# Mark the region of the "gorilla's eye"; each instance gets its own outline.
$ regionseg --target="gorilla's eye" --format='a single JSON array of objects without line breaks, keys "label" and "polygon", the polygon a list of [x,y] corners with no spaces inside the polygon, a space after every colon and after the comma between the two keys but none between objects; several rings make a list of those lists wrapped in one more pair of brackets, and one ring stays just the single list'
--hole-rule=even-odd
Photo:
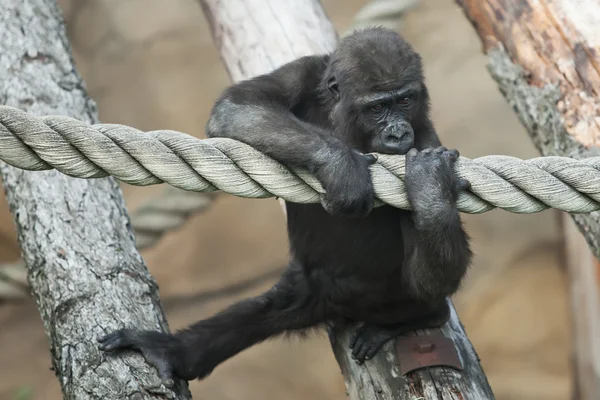
[{"label": "gorilla's eye", "polygon": [[405,97],[401,99],[400,102],[401,105],[406,105],[410,104],[411,100],[412,101],[410,97]]},{"label": "gorilla's eye", "polygon": [[372,110],[378,112],[376,111],[381,111],[383,109],[383,105],[380,103],[376,104],[371,107]]}]

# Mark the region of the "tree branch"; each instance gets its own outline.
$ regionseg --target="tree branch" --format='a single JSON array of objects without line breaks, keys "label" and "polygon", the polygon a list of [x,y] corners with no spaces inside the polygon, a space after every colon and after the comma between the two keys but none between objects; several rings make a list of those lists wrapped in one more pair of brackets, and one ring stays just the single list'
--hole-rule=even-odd
[{"label": "tree branch", "polygon": [[[548,0],[508,2],[497,0],[460,0],[459,3],[481,38],[484,52],[488,55],[488,68],[503,95],[516,113],[543,156],[564,156],[580,159],[599,156],[600,152],[600,56],[600,32],[597,25],[600,18],[600,4],[596,1]],[[600,398],[600,304],[600,264],[585,252],[570,226],[566,224],[567,247],[574,327],[576,358],[575,366],[576,397],[583,400]],[[600,255],[600,211],[570,215],[597,259]]]},{"label": "tree branch", "polygon": [[[19,241],[28,270],[28,278],[49,340],[53,367],[61,384],[65,399],[190,399],[186,383],[180,381],[174,392],[162,386],[154,369],[146,365],[141,356],[133,354],[121,357],[104,357],[97,348],[96,338],[125,325],[148,329],[167,331],[167,324],[158,297],[157,287],[136,248],[124,202],[118,184],[112,179],[84,180],[71,178],[57,172],[27,172],[10,167],[0,162],[0,168],[10,209],[17,227]],[[36,115],[55,114],[67,115],[90,123],[98,122],[96,106],[87,94],[81,79],[75,70],[60,11],[54,0],[10,0],[4,2],[0,16],[2,39],[0,43],[0,103],[17,107]]]}]

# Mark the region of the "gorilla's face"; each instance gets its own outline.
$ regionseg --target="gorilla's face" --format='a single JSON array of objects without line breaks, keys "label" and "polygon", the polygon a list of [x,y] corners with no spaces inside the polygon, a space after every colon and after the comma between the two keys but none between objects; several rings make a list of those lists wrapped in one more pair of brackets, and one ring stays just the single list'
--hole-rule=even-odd
[{"label": "gorilla's face", "polygon": [[350,37],[342,41],[330,60],[327,85],[336,101],[331,114],[338,135],[360,151],[393,154],[406,154],[414,145],[420,128],[428,117],[428,94],[424,82],[420,57],[400,36],[393,32],[373,30],[361,36],[360,40]]},{"label": "gorilla's face", "polygon": [[419,94],[415,87],[408,86],[396,90],[359,97],[355,103],[357,128],[359,136],[363,138],[364,152],[376,152],[388,154],[405,154],[414,146],[415,134],[411,123],[413,115],[418,108]]}]

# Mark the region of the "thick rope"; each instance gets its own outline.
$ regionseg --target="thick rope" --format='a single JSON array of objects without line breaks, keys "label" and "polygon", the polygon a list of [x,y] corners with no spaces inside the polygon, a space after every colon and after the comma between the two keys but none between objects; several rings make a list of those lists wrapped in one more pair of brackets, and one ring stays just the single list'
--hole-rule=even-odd
[{"label": "thick rope", "polygon": [[[184,191],[168,186],[165,191],[150,200],[131,214],[131,222],[136,238],[137,249],[142,250],[154,246],[165,233],[176,229],[183,225],[188,219],[197,213],[205,211],[212,203],[215,193],[195,192]],[[405,12],[418,4],[419,0],[373,0],[368,3],[356,14],[354,23],[345,34],[351,33],[355,30],[373,25],[381,25],[393,29],[398,29]],[[28,287],[26,269],[23,261],[19,260],[18,262],[0,264],[0,299],[22,299],[28,297]]]},{"label": "thick rope", "polygon": [[140,250],[146,249],[155,245],[158,241],[166,232],[175,230],[183,225],[189,217],[198,213],[206,211],[208,207],[212,204],[215,194],[213,193],[206,193],[185,191],[171,187],[167,187],[167,189],[134,211],[131,216],[131,224],[135,233],[136,243],[136,247]]},{"label": "thick rope", "polygon": [[[149,201],[132,214],[132,226],[136,234],[136,242],[139,250],[151,247],[168,231],[175,230],[184,224],[189,218],[197,213],[205,211],[214,199],[215,193],[194,192],[184,191],[169,186],[164,192]],[[383,25],[394,29],[398,28],[405,12],[419,4],[419,0],[373,0],[360,9],[355,18],[355,23],[351,29],[355,29],[372,25]]]},{"label": "thick rope", "polygon": [[20,260],[13,263],[6,263],[0,264],[0,300],[18,300],[27,298],[29,294],[27,276],[27,271],[23,262]]},{"label": "thick rope", "polygon": [[[85,178],[99,178],[111,175],[124,182],[134,185],[151,185],[165,182],[182,190],[208,192],[220,190],[239,197],[256,198],[278,197],[290,202],[303,203],[318,203],[323,190],[319,182],[304,170],[292,170],[245,144],[231,139],[217,138],[201,140],[177,131],[153,131],[145,133],[134,128],[121,125],[102,124],[92,125],[64,116],[52,116],[38,117],[8,106],[0,106],[0,159],[13,166],[27,170],[42,170],[55,169],[70,176]],[[497,207],[514,213],[535,213],[551,207],[573,213],[600,210],[600,157],[578,160],[562,157],[545,157],[523,160],[507,156],[487,156],[472,160],[461,156],[456,165],[456,174],[472,183],[470,190],[461,193],[457,205],[460,211],[468,213],[481,213]],[[378,161],[371,169],[378,205],[384,203],[403,209],[410,209],[403,182],[404,170],[404,156],[380,155]]]}]

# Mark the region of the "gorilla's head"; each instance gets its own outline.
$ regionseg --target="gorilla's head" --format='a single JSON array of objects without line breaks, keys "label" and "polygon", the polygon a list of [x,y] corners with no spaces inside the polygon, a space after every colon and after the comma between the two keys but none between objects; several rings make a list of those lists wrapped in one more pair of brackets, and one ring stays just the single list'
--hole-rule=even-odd
[{"label": "gorilla's head", "polygon": [[419,129],[428,122],[429,106],[429,99],[423,76],[421,58],[403,38],[395,32],[385,28],[377,27],[357,31],[341,40],[337,48],[331,56],[328,67],[322,82],[322,87],[332,105],[331,118],[336,128],[336,132],[342,139],[363,152],[375,152],[393,154],[404,154],[415,145],[415,134],[419,135]]}]

